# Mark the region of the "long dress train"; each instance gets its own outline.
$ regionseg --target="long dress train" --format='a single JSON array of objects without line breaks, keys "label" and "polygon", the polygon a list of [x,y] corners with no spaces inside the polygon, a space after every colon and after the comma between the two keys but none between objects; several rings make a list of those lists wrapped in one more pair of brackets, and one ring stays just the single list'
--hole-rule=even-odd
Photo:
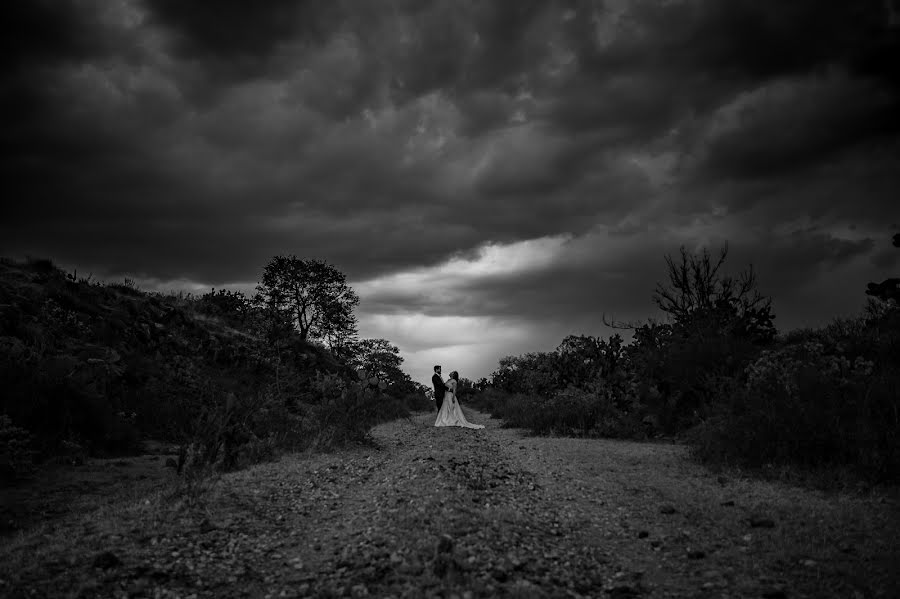
[{"label": "long dress train", "polygon": [[444,396],[442,406],[438,413],[435,425],[436,427],[453,426],[463,427],[477,429],[483,429],[485,425],[476,424],[468,422],[456,397],[456,393],[457,381],[451,379],[447,385],[448,389]]}]

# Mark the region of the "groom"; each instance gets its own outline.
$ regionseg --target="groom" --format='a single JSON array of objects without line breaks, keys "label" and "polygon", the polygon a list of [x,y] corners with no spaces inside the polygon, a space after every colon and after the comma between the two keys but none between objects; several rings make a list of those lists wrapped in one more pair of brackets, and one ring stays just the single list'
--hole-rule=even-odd
[{"label": "groom", "polygon": [[441,365],[434,365],[434,374],[432,378],[434,389],[434,397],[437,409],[440,411],[445,393],[447,388],[443,382],[441,374]]}]

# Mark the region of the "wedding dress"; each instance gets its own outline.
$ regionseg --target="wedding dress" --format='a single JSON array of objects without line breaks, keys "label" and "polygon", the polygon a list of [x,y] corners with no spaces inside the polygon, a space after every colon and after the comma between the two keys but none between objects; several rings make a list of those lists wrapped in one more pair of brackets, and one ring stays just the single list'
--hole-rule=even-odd
[{"label": "wedding dress", "polygon": [[442,406],[438,413],[435,425],[437,427],[452,426],[456,426],[477,429],[483,429],[484,425],[471,423],[467,421],[456,397],[457,381],[451,378],[447,383],[447,390],[444,396]]}]

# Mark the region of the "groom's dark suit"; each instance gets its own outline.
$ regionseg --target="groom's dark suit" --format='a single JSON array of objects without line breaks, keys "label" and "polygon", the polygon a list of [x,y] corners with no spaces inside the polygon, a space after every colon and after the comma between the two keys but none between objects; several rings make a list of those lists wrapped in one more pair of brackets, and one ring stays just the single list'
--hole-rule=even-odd
[{"label": "groom's dark suit", "polygon": [[447,388],[439,374],[435,373],[432,378],[434,389],[434,397],[436,405],[438,410],[440,410],[442,405],[444,396]]}]

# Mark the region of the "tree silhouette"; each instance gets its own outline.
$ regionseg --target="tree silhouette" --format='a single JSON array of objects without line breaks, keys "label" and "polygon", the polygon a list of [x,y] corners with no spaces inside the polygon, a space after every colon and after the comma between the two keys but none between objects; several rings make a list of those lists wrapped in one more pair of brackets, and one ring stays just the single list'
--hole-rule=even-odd
[{"label": "tree silhouette", "polygon": [[347,364],[359,371],[365,371],[370,377],[374,377],[386,384],[388,393],[398,396],[417,393],[418,388],[407,373],[401,370],[403,360],[398,347],[387,340],[378,338],[353,341],[342,348]]},{"label": "tree silhouette", "polygon": [[356,318],[352,310],[360,301],[355,292],[347,285],[345,275],[334,267],[324,261],[315,259],[306,260],[291,256],[274,256],[265,267],[261,284],[257,286],[260,301],[273,310],[287,314],[303,340],[318,340],[328,342],[330,346],[340,343],[346,343],[356,335]]},{"label": "tree silhouette", "polygon": [[740,273],[737,279],[719,273],[727,255],[727,246],[722,248],[718,260],[713,264],[709,251],[704,248],[701,254],[688,254],[682,245],[680,249],[681,261],[677,264],[670,255],[666,257],[669,280],[669,287],[658,283],[652,299],[661,310],[672,316],[676,324],[688,329],[700,324],[716,323],[722,331],[759,341],[770,341],[776,334],[771,311],[771,299],[763,297],[757,290],[757,280],[752,266]]},{"label": "tree silhouette", "polygon": [[348,363],[356,369],[363,369],[382,380],[389,382],[399,382],[406,375],[400,369],[403,359],[399,354],[399,349],[386,339],[364,339],[350,343],[346,348],[349,355]]}]

